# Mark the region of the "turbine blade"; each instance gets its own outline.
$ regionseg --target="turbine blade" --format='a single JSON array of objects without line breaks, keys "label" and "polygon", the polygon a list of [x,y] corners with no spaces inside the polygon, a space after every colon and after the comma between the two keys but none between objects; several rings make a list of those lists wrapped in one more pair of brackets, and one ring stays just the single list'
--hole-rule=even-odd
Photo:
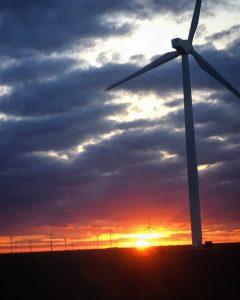
[{"label": "turbine blade", "polygon": [[196,30],[198,25],[200,13],[201,7],[201,0],[196,0],[196,2],[194,12],[192,19],[192,20],[189,33],[188,40],[192,43]]},{"label": "turbine blade", "polygon": [[216,69],[212,66],[202,57],[194,50],[191,52],[197,62],[201,68],[213,77],[218,81],[224,86],[228,89],[235,95],[240,98],[240,92],[219,73]]},{"label": "turbine blade", "polygon": [[106,91],[108,91],[130,80],[140,75],[157,67],[179,56],[180,54],[176,51],[172,51],[174,52],[169,52],[163,55],[149,64],[142,68],[136,72],[125,78],[112,85],[105,90]]}]

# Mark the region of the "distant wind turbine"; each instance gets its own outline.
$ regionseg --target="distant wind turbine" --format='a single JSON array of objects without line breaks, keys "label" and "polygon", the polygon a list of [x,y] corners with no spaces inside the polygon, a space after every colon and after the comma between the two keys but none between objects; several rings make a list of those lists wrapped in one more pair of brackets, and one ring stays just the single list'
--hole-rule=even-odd
[{"label": "distant wind turbine", "polygon": [[30,235],[29,240],[29,251],[31,254],[32,250],[32,240]]},{"label": "distant wind turbine", "polygon": [[19,243],[20,247],[20,253],[24,252],[23,251],[23,242],[22,239]]},{"label": "distant wind turbine", "polygon": [[66,252],[67,249],[67,237],[65,236],[63,237],[64,241],[64,248]]},{"label": "distant wind turbine", "polygon": [[10,252],[13,253],[13,235],[10,235]]},{"label": "distant wind turbine", "polygon": [[154,227],[151,226],[150,219],[149,220],[149,221],[148,225],[145,230],[149,231],[148,232],[149,238],[149,245],[151,245],[150,237],[151,235],[151,230],[154,230]]},{"label": "distant wind turbine", "polygon": [[189,199],[190,209],[192,240],[192,245],[196,247],[202,245],[202,238],[201,219],[200,210],[199,189],[195,138],[192,105],[191,85],[189,67],[188,55],[191,54],[201,68],[228,89],[236,96],[240,98],[240,92],[228,81],[193,48],[192,42],[198,25],[201,7],[201,0],[196,0],[196,2],[191,24],[187,41],[179,38],[172,39],[172,47],[176,49],[176,51],[168,52],[150,63],[136,72],[112,85],[106,89],[106,91],[110,90],[138,76],[170,61],[179,56],[182,57],[183,90],[184,98],[185,131],[186,137],[186,152],[187,160],[188,182]]},{"label": "distant wind turbine", "polygon": [[96,240],[97,250],[99,247],[99,238],[100,234],[96,234],[97,242]]},{"label": "distant wind turbine", "polygon": [[50,250],[52,253],[53,249],[53,233],[51,233],[50,235],[49,233],[50,241]]},{"label": "distant wind turbine", "polygon": [[112,228],[112,224],[109,230],[108,229],[109,235],[110,248],[112,248],[112,232],[113,234]]},{"label": "distant wind turbine", "polygon": [[151,226],[150,219],[149,220],[148,225],[145,230],[147,230],[149,235],[149,239],[150,238],[151,230],[153,229],[154,231],[154,227]]},{"label": "distant wind turbine", "polygon": [[227,231],[225,234],[225,240],[226,238],[225,242],[228,243],[229,241],[229,233]]}]

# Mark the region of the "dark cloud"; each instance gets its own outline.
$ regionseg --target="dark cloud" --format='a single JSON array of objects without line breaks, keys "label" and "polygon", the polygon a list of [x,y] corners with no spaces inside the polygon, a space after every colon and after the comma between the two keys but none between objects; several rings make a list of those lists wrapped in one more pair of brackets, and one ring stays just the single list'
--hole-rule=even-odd
[{"label": "dark cloud", "polygon": [[[33,115],[44,115],[58,113],[71,110],[75,108],[82,107],[96,103],[103,103],[110,97],[106,94],[104,94],[104,87],[106,70],[95,69],[83,70],[77,70],[70,72],[62,72],[55,77],[40,82],[35,81],[14,86],[9,94],[2,96],[0,103],[0,109],[1,111],[9,114],[30,116]],[[28,75],[25,75],[27,78],[32,71],[31,64],[28,69]],[[44,73],[44,70],[39,70],[38,75],[43,76],[40,72]]]},{"label": "dark cloud", "polygon": [[88,109],[74,112],[56,115],[52,117],[34,118],[23,119],[18,121],[7,121],[3,122],[0,131],[3,138],[1,145],[5,152],[9,147],[11,152],[11,153],[16,152],[18,153],[23,151],[30,152],[53,150],[58,151],[63,151],[75,147],[88,138],[103,133],[108,132],[114,129],[114,125],[109,121],[105,120],[105,117],[123,109],[123,106],[117,105],[106,105],[104,106],[89,106]]},{"label": "dark cloud", "polygon": [[[6,95],[1,97],[0,108],[3,112],[18,115],[38,115],[62,112],[77,107],[81,107],[86,105],[90,102],[103,102],[110,94],[104,94],[104,89],[113,82],[135,71],[139,68],[135,65],[107,65],[102,68],[90,68],[86,70],[77,70],[70,72],[66,72],[69,62],[61,61],[58,67],[52,63],[52,66],[39,68],[38,77],[44,76],[48,72],[53,72],[55,68],[62,68],[62,72],[57,76],[45,81],[34,81],[29,83],[29,78],[34,78],[31,65],[25,67],[22,80],[24,85],[19,84],[12,87],[12,92]],[[181,92],[182,88],[181,69],[181,63],[179,58],[155,70],[154,70],[119,87],[121,89],[129,89],[136,92],[141,91],[146,92],[155,90],[159,95],[168,94],[177,90]],[[204,50],[199,49],[199,53],[213,65],[223,75],[239,89],[239,84],[237,80],[239,72],[239,56],[234,49],[239,45],[237,43],[227,50],[216,51],[216,49],[208,48]],[[210,90],[217,89],[226,93],[225,88],[214,79],[200,69],[198,65],[194,62],[191,68],[193,89],[201,89]],[[4,70],[2,74],[3,80],[7,78],[7,74],[11,74],[15,71],[12,65]],[[16,77],[19,76],[19,65],[15,67],[16,72],[12,80],[17,80]],[[236,97],[227,91],[228,97],[232,99],[231,101],[237,101]],[[72,95],[70,96],[66,102],[66,95]],[[93,95],[93,85],[94,87],[95,95]],[[173,84],[172,78],[175,79]]]},{"label": "dark cloud", "polygon": [[[172,0],[151,0],[150,3],[151,3],[151,7],[153,11],[157,9],[161,10],[161,12],[173,13],[178,20],[179,17],[177,14],[185,12],[189,12],[192,14],[193,11],[195,6],[195,1],[185,0],[176,1]],[[213,7],[214,7],[214,5],[216,10],[216,5],[220,5],[225,4],[223,0],[214,0],[210,3],[202,1],[202,6],[201,13],[206,13],[206,11],[209,13],[214,14]],[[228,4],[232,7],[234,6],[234,2],[233,4],[232,1]]]},{"label": "dark cloud", "polygon": [[72,67],[73,67],[76,61],[72,59],[61,59],[51,58],[40,59],[34,56],[34,58],[18,60],[15,62],[13,62],[6,67],[1,70],[0,76],[0,80],[2,84],[12,85],[14,86],[21,83],[28,84],[32,82],[46,80],[50,80],[56,76],[58,77],[60,73],[61,74],[68,71]]},{"label": "dark cloud", "polygon": [[16,57],[28,54],[34,52],[48,53],[63,50],[72,46],[80,40],[83,45],[86,39],[97,37],[109,36],[115,34],[122,34],[130,30],[129,24],[119,25],[104,18],[107,14],[111,14],[115,12],[133,12],[134,7],[134,3],[127,1],[115,1],[110,5],[109,1],[86,1],[82,0],[58,1],[51,0],[41,1],[41,5],[38,1],[27,1],[5,1],[1,8],[0,14],[1,18],[0,31],[0,53],[3,55],[9,55]]},{"label": "dark cloud", "polygon": [[212,41],[221,40],[225,38],[230,38],[228,37],[236,34],[238,34],[238,33],[240,29],[240,25],[236,25],[226,30],[221,31],[213,34],[207,37],[207,39],[210,43]]},{"label": "dark cloud", "polygon": [[[80,0],[58,1],[54,0],[36,1],[21,1],[13,0],[11,1],[3,0],[0,11],[0,55],[15,57],[28,56],[34,53],[47,53],[56,52],[68,49],[77,44],[87,45],[92,38],[105,37],[111,36],[115,34],[120,35],[131,31],[133,23],[121,23],[111,20],[120,16],[130,16],[140,18],[147,17],[151,18],[154,14],[169,13],[177,14],[188,11],[192,13],[194,6],[191,0],[171,1],[167,1],[149,0],[144,3],[140,0],[128,1],[124,0],[116,1],[103,0],[100,2],[96,0]],[[208,6],[203,4],[203,9]]]}]

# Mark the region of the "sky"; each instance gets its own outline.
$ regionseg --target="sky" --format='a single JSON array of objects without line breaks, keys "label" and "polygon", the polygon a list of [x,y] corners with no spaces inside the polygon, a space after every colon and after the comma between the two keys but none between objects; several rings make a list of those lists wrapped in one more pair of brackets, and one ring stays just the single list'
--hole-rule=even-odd
[{"label": "sky", "polygon": [[[49,234],[53,233],[60,246],[65,236],[79,247],[91,247],[96,239],[95,234],[101,234],[102,247],[107,245],[109,237],[107,230],[112,226],[115,244],[132,245],[135,239],[147,239],[146,227],[150,219],[152,230],[152,242],[156,244],[191,243],[187,182],[181,68],[180,57],[110,92],[104,91],[109,85],[135,71],[155,58],[172,49],[170,40],[176,37],[187,38],[195,1],[185,0],[134,0],[130,1],[88,0],[21,0],[2,1],[0,12],[0,242],[0,252],[9,249],[9,235],[14,236],[15,248],[31,239],[41,248],[49,244]],[[239,241],[240,233],[240,119],[240,100],[199,68],[191,57],[190,63],[199,176],[202,223],[204,240],[223,241]],[[199,25],[194,40],[195,49],[240,91],[240,6],[239,1],[203,1]]]}]

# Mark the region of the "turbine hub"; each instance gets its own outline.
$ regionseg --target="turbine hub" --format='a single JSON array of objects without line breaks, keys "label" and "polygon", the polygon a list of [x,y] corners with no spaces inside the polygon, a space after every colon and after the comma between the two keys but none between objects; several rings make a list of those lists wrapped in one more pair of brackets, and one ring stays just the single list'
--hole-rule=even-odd
[{"label": "turbine hub", "polygon": [[172,47],[176,49],[178,52],[178,53],[182,55],[183,54],[190,54],[192,50],[192,48],[193,48],[191,43],[187,40],[183,40],[179,38],[174,38],[176,39],[172,39]]}]

